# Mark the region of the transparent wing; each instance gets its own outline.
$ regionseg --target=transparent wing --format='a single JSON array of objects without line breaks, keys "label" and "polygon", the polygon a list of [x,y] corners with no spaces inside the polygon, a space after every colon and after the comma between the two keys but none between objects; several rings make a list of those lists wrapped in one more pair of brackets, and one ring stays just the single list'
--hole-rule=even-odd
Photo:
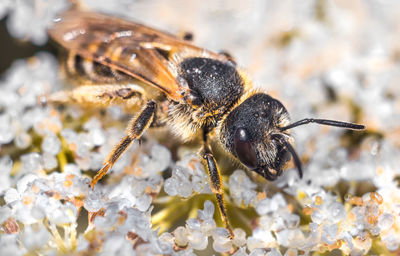
[{"label": "transparent wing", "polygon": [[195,46],[183,40],[163,32],[129,21],[96,13],[76,11],[68,11],[63,14],[49,30],[49,34],[55,41],[68,50],[86,58],[133,77],[156,87],[164,92],[174,100],[179,101],[188,89],[179,79],[173,64],[169,59],[172,54],[186,51],[191,53],[191,55],[208,56],[215,58],[226,60],[225,56],[214,53]]}]

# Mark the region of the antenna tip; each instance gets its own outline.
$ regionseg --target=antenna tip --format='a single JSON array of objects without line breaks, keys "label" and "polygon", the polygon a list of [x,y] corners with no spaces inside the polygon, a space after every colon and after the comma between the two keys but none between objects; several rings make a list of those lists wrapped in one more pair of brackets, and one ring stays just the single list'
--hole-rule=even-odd
[{"label": "antenna tip", "polygon": [[354,124],[353,128],[352,126],[351,129],[358,130],[365,130],[366,128],[366,126],[361,124]]}]

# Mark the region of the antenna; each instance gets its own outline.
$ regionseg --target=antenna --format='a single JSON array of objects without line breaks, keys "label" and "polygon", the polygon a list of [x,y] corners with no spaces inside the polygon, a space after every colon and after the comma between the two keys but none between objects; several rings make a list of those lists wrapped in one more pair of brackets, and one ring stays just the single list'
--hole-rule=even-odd
[{"label": "antenna", "polygon": [[273,134],[274,137],[278,138],[280,142],[284,145],[292,156],[296,167],[297,168],[300,179],[303,177],[303,171],[301,161],[297,154],[295,150],[292,146],[282,135],[283,134]]},{"label": "antenna", "polygon": [[363,125],[346,122],[338,121],[334,120],[322,119],[306,118],[304,119],[303,119],[288,125],[284,127],[280,128],[280,131],[284,131],[295,127],[311,123],[315,123],[323,125],[339,127],[347,129],[356,130],[364,130],[366,127]]},{"label": "antenna", "polygon": [[283,140],[283,142],[285,146],[291,154],[293,158],[296,168],[297,168],[300,179],[303,177],[303,173],[302,166],[301,162],[295,150],[291,145],[290,143],[285,140]]}]

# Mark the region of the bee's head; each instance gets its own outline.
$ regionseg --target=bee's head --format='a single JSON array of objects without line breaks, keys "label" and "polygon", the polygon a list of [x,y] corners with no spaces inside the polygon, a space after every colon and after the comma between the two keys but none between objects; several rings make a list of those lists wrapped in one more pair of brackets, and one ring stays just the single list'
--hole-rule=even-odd
[{"label": "bee's head", "polygon": [[[226,117],[220,133],[220,137],[226,148],[244,165],[248,168],[258,173],[268,180],[275,180],[282,172],[283,167],[294,155],[295,163],[299,162],[291,143],[292,138],[289,134],[281,131],[280,128],[289,124],[289,116],[287,111],[283,105],[277,100],[266,94],[258,93],[248,98],[238,106]],[[302,176],[301,165],[298,166],[300,176]]]},{"label": "bee's head", "polygon": [[233,155],[244,165],[249,169],[256,172],[269,180],[275,180],[282,172],[283,167],[292,157],[301,179],[303,173],[300,161],[292,145],[292,137],[286,131],[297,126],[310,123],[312,122],[325,125],[340,127],[348,129],[361,130],[365,129],[365,126],[351,123],[331,120],[306,118],[291,124],[288,113],[284,106],[277,100],[264,93],[257,93],[248,98],[230,112],[225,119],[221,127],[219,134],[219,138],[229,152]]}]

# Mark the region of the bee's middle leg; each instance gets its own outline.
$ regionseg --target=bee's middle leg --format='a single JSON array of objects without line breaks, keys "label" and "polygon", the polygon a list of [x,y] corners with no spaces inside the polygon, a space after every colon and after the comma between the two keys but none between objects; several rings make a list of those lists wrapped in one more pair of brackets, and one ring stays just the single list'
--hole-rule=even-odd
[{"label": "bee's middle leg", "polygon": [[204,141],[202,155],[205,161],[205,166],[208,172],[208,175],[210,179],[210,183],[212,191],[215,194],[220,212],[223,220],[230,234],[231,238],[235,237],[234,236],[233,232],[230,226],[224,201],[223,185],[220,173],[214,157],[205,139]]},{"label": "bee's middle leg", "polygon": [[104,176],[119,158],[127,149],[130,144],[136,139],[140,138],[145,130],[151,125],[154,119],[156,111],[156,105],[155,101],[149,101],[145,106],[130,122],[127,128],[125,136],[121,140],[114,148],[109,155],[106,160],[103,167],[99,170],[93,179],[90,185],[93,188],[98,181]]}]

